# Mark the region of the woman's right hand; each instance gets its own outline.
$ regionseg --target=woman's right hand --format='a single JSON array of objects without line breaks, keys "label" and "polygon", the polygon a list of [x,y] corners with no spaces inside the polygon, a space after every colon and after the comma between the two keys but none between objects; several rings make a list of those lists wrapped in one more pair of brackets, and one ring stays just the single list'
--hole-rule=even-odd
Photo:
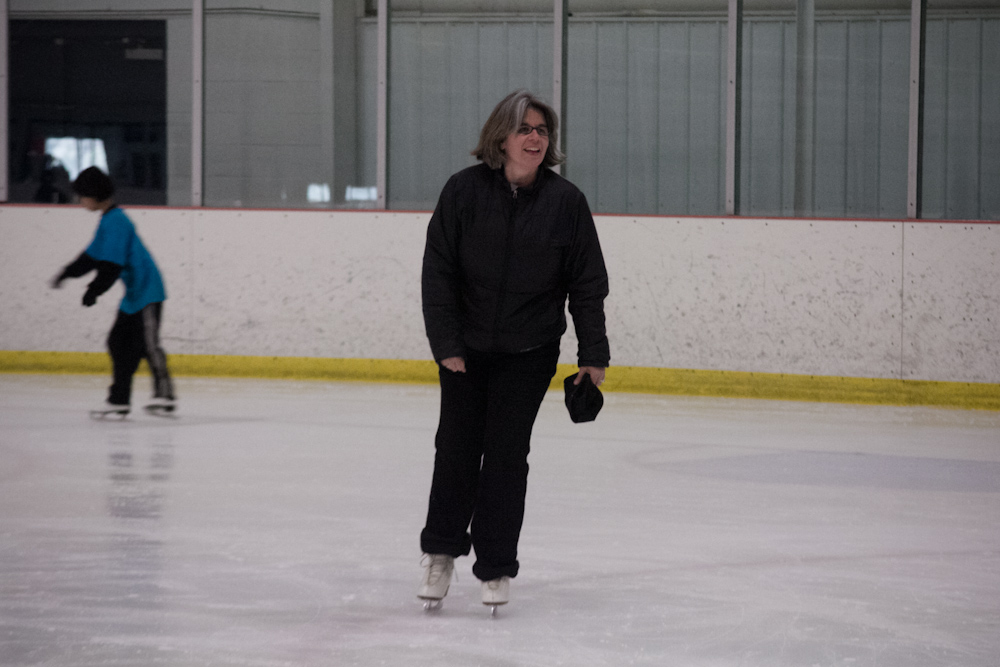
[{"label": "woman's right hand", "polygon": [[457,357],[450,357],[442,360],[440,364],[447,369],[453,372],[466,373],[465,361],[464,358],[456,356]]}]

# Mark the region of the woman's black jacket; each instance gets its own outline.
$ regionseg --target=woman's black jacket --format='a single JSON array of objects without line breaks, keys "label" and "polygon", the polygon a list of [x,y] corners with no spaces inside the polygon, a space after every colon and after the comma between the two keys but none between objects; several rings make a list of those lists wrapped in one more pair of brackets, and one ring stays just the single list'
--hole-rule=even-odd
[{"label": "woman's black jacket", "polygon": [[579,343],[578,365],[608,367],[609,357],[603,302],[608,293],[608,278],[593,218],[583,194],[570,182],[546,168],[541,168],[533,186],[512,190],[501,169],[494,170],[482,163],[453,174],[443,189],[428,228],[422,271],[422,297],[425,326],[435,360],[466,356],[466,349],[512,353],[530,350],[559,338],[566,330],[565,306],[567,297]]}]

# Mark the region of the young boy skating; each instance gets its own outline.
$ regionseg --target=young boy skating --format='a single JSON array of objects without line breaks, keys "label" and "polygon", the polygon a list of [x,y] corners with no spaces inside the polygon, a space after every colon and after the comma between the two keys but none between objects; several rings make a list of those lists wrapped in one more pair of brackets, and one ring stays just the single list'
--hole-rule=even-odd
[{"label": "young boy skating", "polygon": [[80,173],[72,185],[81,205],[89,211],[102,213],[93,241],[84,252],[52,281],[52,288],[59,288],[63,279],[79,277],[96,270],[97,274],[83,295],[83,305],[89,307],[121,277],[126,290],[107,342],[113,365],[113,381],[106,404],[91,412],[92,416],[127,415],[130,410],[132,379],[142,359],[146,358],[153,377],[153,399],[145,408],[150,414],[167,415],[175,411],[175,398],[164,351],[160,348],[159,333],[163,302],[166,296],[161,276],[153,259],[139,237],[132,222],[114,202],[114,185],[110,178],[97,167],[89,167]]}]

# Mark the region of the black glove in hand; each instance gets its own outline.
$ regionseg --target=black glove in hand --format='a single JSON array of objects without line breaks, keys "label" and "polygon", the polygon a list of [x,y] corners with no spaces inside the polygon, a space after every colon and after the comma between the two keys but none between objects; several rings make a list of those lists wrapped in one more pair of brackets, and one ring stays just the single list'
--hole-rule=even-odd
[{"label": "black glove in hand", "polygon": [[96,302],[97,298],[92,292],[88,291],[84,294],[82,301],[83,305],[87,307],[93,306]]}]

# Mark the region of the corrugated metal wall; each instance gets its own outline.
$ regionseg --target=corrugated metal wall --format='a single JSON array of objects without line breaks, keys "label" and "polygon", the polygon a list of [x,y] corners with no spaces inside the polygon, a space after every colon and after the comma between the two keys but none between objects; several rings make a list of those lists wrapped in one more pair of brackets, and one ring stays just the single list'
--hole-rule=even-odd
[{"label": "corrugated metal wall", "polygon": [[[906,217],[906,194],[909,73],[909,22],[903,19],[826,19],[816,24],[816,89],[814,159],[811,169],[815,194],[812,216],[839,216]],[[796,28],[793,20],[757,20],[749,22],[744,36],[742,213],[750,215],[793,215],[796,63]]]},{"label": "corrugated metal wall", "polygon": [[[565,114],[568,161],[564,173],[586,193],[594,211],[609,213],[715,215],[724,211],[725,18],[580,18],[572,19],[569,29],[568,109]],[[551,97],[551,22],[487,18],[400,18],[393,21],[390,153],[390,200],[393,208],[432,208],[447,176],[472,162],[468,155],[492,106],[508,91],[524,86],[547,98]],[[909,17],[837,17],[817,20],[816,101],[813,216],[906,217],[906,170],[909,80]],[[929,19],[927,35],[927,78],[925,100],[924,217],[1000,219],[1000,112],[1000,18]],[[744,39],[742,177],[741,212],[748,215],[793,215],[795,109],[795,25],[793,17],[757,17],[747,18]],[[374,92],[375,30],[373,22],[361,22],[361,152],[365,179],[374,180]]]},{"label": "corrugated metal wall", "polygon": [[231,12],[212,14],[206,19],[205,96],[204,204],[211,206],[305,206],[308,182],[330,182],[330,170],[321,160],[321,131],[320,78],[319,21],[309,17]]},{"label": "corrugated metal wall", "polygon": [[586,193],[594,211],[610,212],[715,214],[724,206],[725,21],[646,21],[623,19],[572,22],[569,33],[567,176]]},{"label": "corrugated metal wall", "polygon": [[986,19],[969,18],[928,21],[927,32],[923,180],[923,217],[957,219],[1000,219],[1000,18]]},{"label": "corrugated metal wall", "polygon": [[825,21],[817,24],[817,85],[815,161],[815,215],[838,216],[906,217],[909,92],[909,22],[905,20],[876,20],[866,21]]},{"label": "corrugated metal wall", "polygon": [[541,21],[508,19],[488,21],[465,20],[439,21],[397,20],[393,22],[390,54],[392,70],[390,112],[390,195],[394,208],[432,209],[443,184],[452,173],[476,162],[469,152],[476,146],[481,126],[498,101],[513,89],[526,88],[549,98],[552,85],[552,25]]}]

